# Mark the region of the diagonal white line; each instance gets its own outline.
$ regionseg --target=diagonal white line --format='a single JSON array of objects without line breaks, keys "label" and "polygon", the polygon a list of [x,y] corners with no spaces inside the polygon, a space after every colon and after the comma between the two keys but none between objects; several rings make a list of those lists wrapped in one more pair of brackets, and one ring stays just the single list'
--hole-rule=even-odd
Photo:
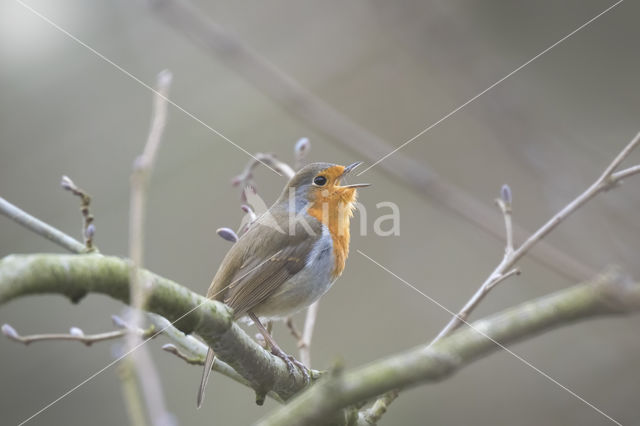
[{"label": "diagonal white line", "polygon": [[357,252],[400,281],[450,314],[457,317],[461,321],[473,330],[491,341],[503,350],[510,354],[523,363],[535,371],[579,400],[618,426],[623,425],[579,395],[550,376],[546,373],[503,345],[475,327],[452,311],[405,280],[358,249],[356,249]]},{"label": "diagonal white line", "polygon": [[382,157],[371,165],[356,175],[359,176],[364,173],[418,138],[435,127],[491,90],[530,64],[592,23],[602,16],[621,4],[625,0],[620,0],[615,3],[563,37],[503,77],[459,106],[454,109],[444,116],[387,154]]},{"label": "diagonal white line", "polygon": [[112,66],[142,86],[155,94],[188,116],[249,156],[282,177],[282,174],[264,162],[257,158],[248,151],[196,116],[161,93],[110,59],[75,36],[29,5],[20,0],[14,0],[19,4],[50,25],[57,30],[88,50],[98,57]]},{"label": "diagonal white line", "polygon": [[[167,329],[203,305],[207,301],[204,301],[199,304],[179,317],[179,318],[174,321],[134,347],[87,378],[77,385],[73,387],[29,417],[21,422],[18,426],[22,426],[73,392],[96,377],[97,376],[117,363],[151,340],[159,335]],[[276,256],[283,250],[279,250],[267,259],[248,271],[240,277],[227,285],[217,293],[206,297],[207,300],[212,299],[230,286],[246,277],[249,274]]]}]

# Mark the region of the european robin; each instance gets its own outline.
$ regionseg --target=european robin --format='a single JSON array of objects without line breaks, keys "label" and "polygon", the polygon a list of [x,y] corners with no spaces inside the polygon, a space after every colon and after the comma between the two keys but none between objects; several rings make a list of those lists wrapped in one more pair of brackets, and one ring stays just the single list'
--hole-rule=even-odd
[{"label": "european robin", "polygon": [[[263,325],[262,321],[283,319],[309,306],[321,297],[342,273],[348,255],[350,238],[349,225],[356,198],[356,189],[370,184],[342,185],[342,179],[362,162],[356,162],[346,167],[328,163],[312,163],[300,169],[286,185],[280,196],[267,212],[258,218],[231,248],[224,258],[208,290],[207,297],[223,302],[233,309],[235,319],[247,319],[255,323],[273,353],[286,362],[290,372],[294,372],[294,363],[308,380],[307,368],[294,358],[283,352]],[[197,400],[198,408],[202,405],[206,385],[215,357],[213,350],[209,348]]]}]

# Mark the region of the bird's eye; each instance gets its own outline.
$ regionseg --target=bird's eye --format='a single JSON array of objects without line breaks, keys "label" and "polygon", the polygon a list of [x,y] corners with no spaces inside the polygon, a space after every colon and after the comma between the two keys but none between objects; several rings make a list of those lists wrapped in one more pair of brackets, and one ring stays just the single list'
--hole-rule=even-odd
[{"label": "bird's eye", "polygon": [[325,176],[319,175],[314,178],[313,183],[317,186],[323,186],[327,183],[327,179]]}]

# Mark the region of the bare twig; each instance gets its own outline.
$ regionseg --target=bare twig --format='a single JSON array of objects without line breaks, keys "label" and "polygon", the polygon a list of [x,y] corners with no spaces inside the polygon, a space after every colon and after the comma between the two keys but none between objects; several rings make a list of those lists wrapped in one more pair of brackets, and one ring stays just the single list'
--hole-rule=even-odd
[{"label": "bare twig", "polygon": [[510,277],[514,275],[520,275],[521,271],[517,268],[515,268],[503,274],[502,274],[494,280],[487,286],[486,290],[489,291],[495,287],[495,286],[504,281]]},{"label": "bare twig", "polygon": [[155,337],[156,332],[153,326],[145,330],[138,328],[137,329],[125,324],[118,317],[113,316],[115,325],[122,329],[107,332],[89,335],[85,335],[82,329],[78,327],[71,327],[68,334],[63,333],[41,334],[22,336],[18,333],[14,327],[8,324],[2,325],[2,333],[11,340],[27,345],[34,342],[58,340],[67,341],[76,341],[84,344],[89,347],[94,343],[108,340],[112,340],[120,338],[130,333],[138,334],[144,339]]},{"label": "bare twig", "polygon": [[135,373],[135,367],[132,360],[129,357],[120,361],[116,368],[117,375],[120,381],[125,406],[129,420],[131,425],[145,425],[146,423],[144,404],[138,388]]},{"label": "bare twig", "polygon": [[503,197],[497,201],[504,215],[507,231],[507,247],[503,259],[470,299],[440,332],[432,342],[432,344],[453,332],[465,322],[473,310],[496,284],[507,277],[516,273],[513,269],[516,263],[550,232],[566,218],[599,193],[606,190],[619,183],[624,178],[640,173],[640,165],[636,166],[614,173],[616,169],[640,142],[640,133],[638,133],[625,147],[606,168],[600,177],[586,190],[551,218],[527,239],[523,243],[520,247],[514,250],[509,248],[512,243],[509,230],[511,226],[511,190],[508,191],[508,196],[504,196],[505,192],[503,189]]},{"label": "bare twig", "polygon": [[93,238],[95,234],[94,216],[91,214],[90,209],[91,198],[87,192],[77,186],[66,174],[61,180],[61,186],[65,189],[69,191],[74,195],[80,198],[81,202],[81,211],[83,218],[83,226],[82,233],[87,251],[94,251],[93,242]]},{"label": "bare twig", "polygon": [[204,365],[204,358],[199,356],[195,356],[184,353],[173,344],[169,343],[162,346],[163,350],[174,355],[183,360],[189,364],[194,365]]},{"label": "bare twig", "polygon": [[319,301],[317,301],[307,308],[304,327],[302,336],[298,343],[301,361],[309,368],[311,368],[311,345],[315,324],[319,309]]},{"label": "bare twig", "polygon": [[1,197],[0,198],[0,213],[35,233],[51,241],[72,253],[86,253],[87,249],[85,245],[61,231],[31,215]]},{"label": "bare twig", "polygon": [[10,339],[27,345],[34,342],[55,340],[72,341],[77,341],[86,345],[86,346],[90,346],[94,343],[109,340],[117,339],[126,335],[130,331],[126,330],[119,330],[89,335],[85,335],[82,330],[76,327],[72,327],[69,334],[60,333],[46,334],[39,334],[20,336],[14,328],[8,324],[4,324],[2,327],[2,333]]},{"label": "bare twig", "polygon": [[[166,344],[162,346],[163,350],[176,356],[189,364],[202,366],[205,362],[205,356],[207,349],[205,345],[201,343],[204,348],[204,354],[200,355],[192,355],[181,350],[175,344]],[[223,374],[237,382],[248,387],[251,387],[250,383],[240,375],[227,364],[217,359],[216,359],[212,367],[214,370]],[[282,403],[286,402],[274,392],[268,392],[267,395],[276,401]]]},{"label": "bare twig", "polygon": [[249,162],[241,173],[232,178],[232,185],[244,188],[247,186],[253,186],[253,172],[255,168],[261,164],[268,165],[283,175],[285,178],[290,179],[295,173],[293,169],[287,164],[277,159],[273,153],[256,153],[253,159],[249,161]]},{"label": "bare twig", "polygon": [[505,236],[506,240],[505,255],[510,255],[514,250],[513,234],[512,215],[512,192],[509,186],[505,184],[501,189],[501,197],[495,200],[503,214],[505,225]]},{"label": "bare twig", "polygon": [[300,341],[302,338],[302,333],[298,330],[293,321],[293,317],[288,317],[285,322],[291,334],[296,340]]},{"label": "bare twig", "polygon": [[399,390],[395,389],[383,394],[380,398],[375,401],[371,407],[358,413],[357,426],[369,426],[377,424],[377,423],[387,411],[388,407],[399,395]]},{"label": "bare twig", "polygon": [[620,183],[624,179],[627,177],[640,173],[640,165],[636,165],[612,174],[611,177],[613,181]]},{"label": "bare twig", "polygon": [[300,361],[304,363],[309,369],[311,366],[311,355],[310,351],[313,332],[319,308],[319,301],[317,301],[307,308],[303,332],[301,333],[294,324],[292,316],[286,319],[286,324],[290,332],[295,339],[298,340],[298,346],[300,353]]},{"label": "bare twig", "polygon": [[[131,177],[129,248],[131,262],[130,281],[130,292],[132,296],[132,309],[131,321],[134,327],[141,327],[144,318],[140,310],[145,306],[149,287],[151,283],[143,280],[138,269],[142,267],[144,255],[144,222],[147,186],[150,178],[166,121],[168,92],[172,77],[170,72],[166,70],[158,74],[157,89],[154,98],[152,118],[149,134],[142,154],[136,159]],[[171,419],[165,405],[160,379],[146,346],[141,345],[142,341],[140,336],[129,334],[127,341],[128,351],[134,351],[132,357],[143,392],[149,418],[154,425],[171,425]]]}]

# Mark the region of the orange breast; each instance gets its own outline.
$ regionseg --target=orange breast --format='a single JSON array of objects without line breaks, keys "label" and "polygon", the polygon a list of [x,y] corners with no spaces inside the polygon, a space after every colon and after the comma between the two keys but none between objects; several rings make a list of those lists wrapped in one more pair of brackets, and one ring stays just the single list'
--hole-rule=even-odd
[{"label": "orange breast", "polygon": [[317,219],[327,227],[333,240],[334,268],[332,272],[332,279],[337,278],[342,273],[348,256],[350,237],[349,225],[354,205],[350,202],[345,202],[339,197],[332,198],[328,197],[323,199],[319,199],[308,208],[308,214]]}]

